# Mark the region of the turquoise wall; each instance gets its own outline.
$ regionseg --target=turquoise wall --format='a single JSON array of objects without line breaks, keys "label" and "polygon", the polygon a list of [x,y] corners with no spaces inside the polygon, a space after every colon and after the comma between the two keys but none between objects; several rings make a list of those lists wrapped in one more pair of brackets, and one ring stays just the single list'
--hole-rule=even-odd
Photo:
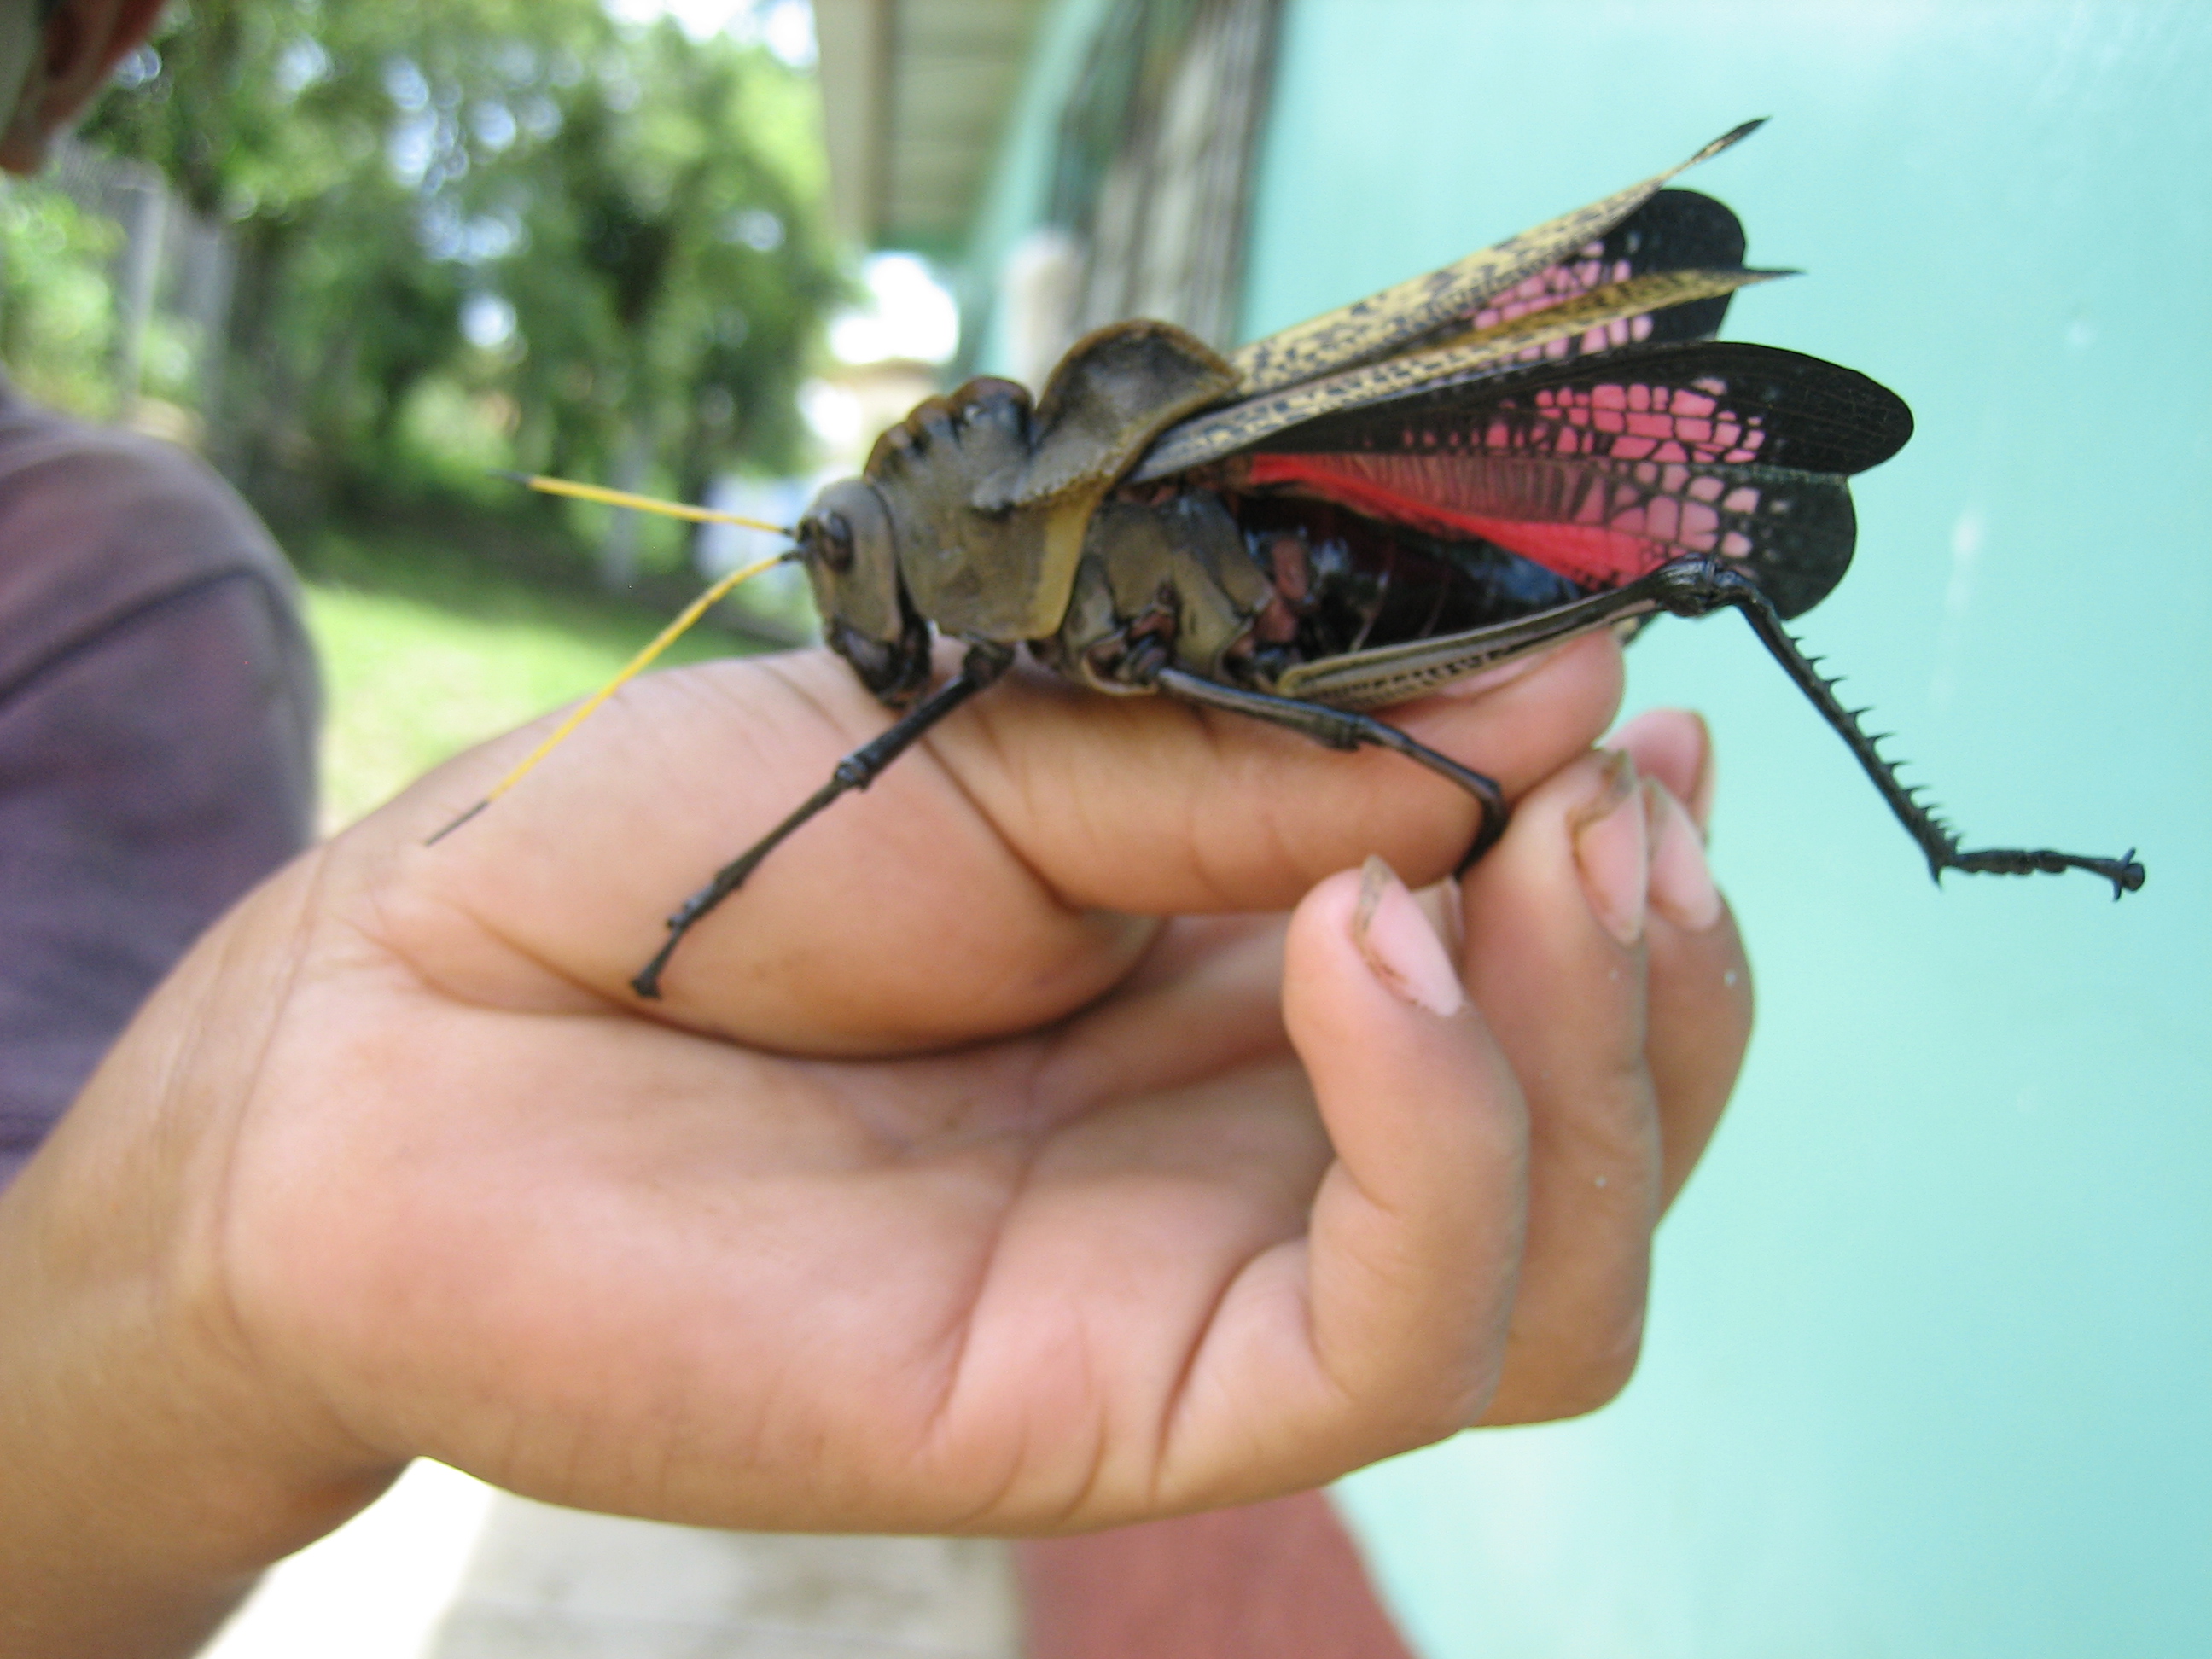
[{"label": "turquoise wall", "polygon": [[[1717,0],[1291,0],[1252,231],[1247,333],[1267,331],[1432,265],[1656,170],[1747,115],[1776,118],[1750,142],[1684,181],[1730,201],[1750,227],[1752,260],[1810,273],[1739,298],[1728,332],[1828,356],[1877,375],[1913,404],[1920,433],[1899,459],[1859,481],[1861,562],[1803,629],[1967,831],[1987,841],[2143,853],[2150,885],[2118,906],[2092,880],[1953,881],[1940,893],[1842,750],[1733,618],[1657,624],[1633,652],[1632,703],[1693,703],[1714,721],[1723,766],[1715,859],[1752,941],[1763,1004],[1749,1070],[1717,1146],[1663,1232],[1648,1357],[1624,1399],[1584,1423],[1474,1436],[1354,1477],[1340,1492],[1399,1613],[1430,1659],[2043,1659],[2212,1653],[2212,3],[1719,3]],[[985,275],[1038,213],[1059,102],[1108,0],[1054,0],[968,264]]]},{"label": "turquoise wall", "polygon": [[1753,260],[1810,273],[1738,298],[1728,332],[1818,353],[1872,373],[1913,404],[1920,432],[1899,459],[1860,481],[1860,562],[1803,630],[1972,836],[2113,854],[2139,843],[2151,881],[2123,905],[2093,879],[1951,880],[1940,893],[1848,758],[1733,618],[1659,623],[1633,653],[1632,702],[1693,703],[1713,719],[1723,763],[1715,860],[1753,942],[1762,1012],[1747,1077],[1715,1150],[1664,1231],[1648,1357],[1624,1399],[1584,1423],[1462,1438],[1352,1479],[1342,1492],[1401,1616],[1431,1659],[2123,1656],[2212,1653],[2212,6],[2197,3],[1492,3],[1486,0],[1290,0],[1276,102],[1259,182],[1247,322],[1256,333],[1352,298],[1649,173],[1748,115],[1771,114],[1767,130],[1690,179],[1745,217]]}]

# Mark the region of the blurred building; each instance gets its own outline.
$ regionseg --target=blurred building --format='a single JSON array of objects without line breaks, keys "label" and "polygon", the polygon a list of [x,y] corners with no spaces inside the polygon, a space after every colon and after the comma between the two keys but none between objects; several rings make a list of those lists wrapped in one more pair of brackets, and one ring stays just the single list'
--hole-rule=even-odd
[{"label": "blurred building", "polygon": [[816,0],[834,208],[841,225],[871,246],[912,248],[941,261],[963,301],[963,369],[986,363],[1034,386],[1069,343],[1091,328],[1133,314],[1165,318],[1219,345],[1236,334],[1251,165],[1269,82],[1277,0],[1150,0],[1055,6],[1036,0]]}]

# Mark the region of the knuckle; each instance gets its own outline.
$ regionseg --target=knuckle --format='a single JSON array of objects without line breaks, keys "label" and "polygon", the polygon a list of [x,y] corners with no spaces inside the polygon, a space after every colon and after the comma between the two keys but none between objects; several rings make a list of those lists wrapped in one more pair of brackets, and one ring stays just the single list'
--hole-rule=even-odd
[{"label": "knuckle", "polygon": [[1404,1446],[1408,1449],[1433,1444],[1458,1434],[1479,1423],[1496,1395],[1497,1368],[1492,1366],[1476,1382],[1439,1391],[1431,1410],[1410,1423]]},{"label": "knuckle", "polygon": [[1615,1400],[1632,1377],[1639,1360],[1644,1325],[1644,1308],[1641,1283],[1607,1308],[1537,1314],[1526,1324],[1516,1317],[1503,1382],[1480,1420],[1492,1425],[1527,1424],[1569,1419],[1593,1413]]},{"label": "knuckle", "polygon": [[1639,1295],[1633,1304],[1597,1322],[1586,1332],[1584,1341],[1564,1369],[1559,1379],[1558,1415],[1577,1416],[1598,1410],[1617,1398],[1632,1377],[1639,1361],[1644,1328],[1644,1305]]}]

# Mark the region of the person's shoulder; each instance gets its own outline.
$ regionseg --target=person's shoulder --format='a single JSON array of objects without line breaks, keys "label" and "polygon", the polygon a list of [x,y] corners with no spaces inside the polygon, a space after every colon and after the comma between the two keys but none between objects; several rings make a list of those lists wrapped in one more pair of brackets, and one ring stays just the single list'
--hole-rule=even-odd
[{"label": "person's shoulder", "polygon": [[0,411],[0,567],[11,568],[27,559],[127,555],[131,563],[188,577],[232,566],[283,565],[267,531],[238,495],[205,462],[171,442],[122,429],[95,426],[16,401]]},{"label": "person's shoulder", "polygon": [[294,590],[289,570],[270,536],[245,502],[204,462],[173,444],[138,434],[90,425],[10,398],[0,410],[0,678],[60,644],[116,624],[168,599],[219,581],[246,580],[264,590],[273,604],[289,607]]}]

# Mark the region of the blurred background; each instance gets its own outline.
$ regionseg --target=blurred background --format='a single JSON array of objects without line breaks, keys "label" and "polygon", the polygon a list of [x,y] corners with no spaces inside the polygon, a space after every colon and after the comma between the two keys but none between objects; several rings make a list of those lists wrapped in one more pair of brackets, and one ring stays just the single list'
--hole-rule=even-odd
[{"label": "blurred background", "polygon": [[[1351,1480],[1338,1496],[1409,1640],[1425,1656],[2172,1656],[2212,1648],[2212,11],[2193,0],[1875,0],[1778,7],[1741,0],[191,0],[126,70],[46,181],[0,197],[0,351],[31,393],[200,448],[269,515],[303,568],[334,688],[330,821],[343,823],[452,749],[586,689],[736,544],[520,495],[489,469],[536,469],[784,516],[926,389],[982,369],[1031,380],[1090,324],[1152,313],[1228,344],[1368,293],[1656,171],[1747,116],[1771,125],[1688,179],[1743,216],[1753,263],[1810,272],[1739,298],[1724,331],[1834,357],[1899,390],[1920,423],[1904,454],[1861,481],[1858,567],[1803,629],[1972,838],[2142,853],[2150,884],[2122,906],[2089,881],[1952,882],[1940,892],[1838,746],[1735,623],[1659,623],[1634,651],[1631,702],[1701,706],[1717,728],[1723,780],[1714,858],[1753,945],[1762,1021],[1731,1119],[1662,1237],[1647,1358],[1623,1400],[1583,1423],[1468,1437]],[[579,1565],[562,1591],[515,1565],[550,1525],[428,1471],[270,1591],[308,1623],[226,1653],[1011,1652],[1005,1572],[981,1554],[884,1556],[896,1640],[854,1634],[759,1646],[659,1646]],[[804,636],[803,595],[758,594],[701,652]],[[535,1639],[518,1608],[568,1596],[605,1638]],[[350,1592],[323,1565],[360,1549]]]},{"label": "blurred background", "polygon": [[[262,511],[312,584],[312,614],[335,693],[325,821],[344,823],[456,748],[537,714],[603,675],[700,583],[745,553],[741,536],[527,495],[493,471],[550,472],[792,521],[819,473],[850,467],[884,387],[906,405],[927,391],[957,331],[950,301],[912,257],[875,258],[830,226],[812,19],[804,0],[195,0],[175,5],[43,177],[0,197],[0,354],[27,394],[78,415],[125,423],[201,451]],[[693,652],[804,640],[812,629],[802,583],[788,570],[752,585]]]}]

